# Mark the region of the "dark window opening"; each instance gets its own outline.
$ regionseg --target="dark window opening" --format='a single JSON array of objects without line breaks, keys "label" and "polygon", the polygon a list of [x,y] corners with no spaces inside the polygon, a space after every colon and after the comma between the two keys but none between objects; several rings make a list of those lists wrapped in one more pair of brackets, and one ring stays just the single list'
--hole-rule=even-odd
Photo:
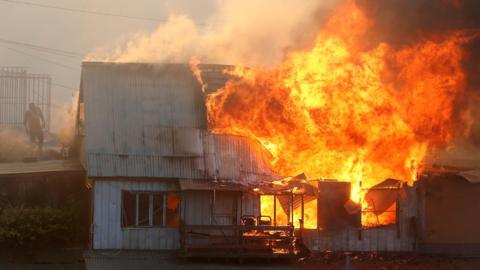
[{"label": "dark window opening", "polygon": [[164,194],[162,193],[158,194],[154,194],[153,197],[153,226],[163,226],[163,216],[164,212],[163,208],[164,204]]},{"label": "dark window opening", "polygon": [[150,205],[150,194],[143,193],[139,193],[141,194],[138,194],[138,211],[137,209],[138,217],[138,226],[150,226],[150,219],[149,215]]},{"label": "dark window opening", "polygon": [[136,222],[136,216],[135,218],[136,208],[136,195],[135,193],[127,192],[123,192],[122,195],[122,226],[125,227],[135,226]]}]

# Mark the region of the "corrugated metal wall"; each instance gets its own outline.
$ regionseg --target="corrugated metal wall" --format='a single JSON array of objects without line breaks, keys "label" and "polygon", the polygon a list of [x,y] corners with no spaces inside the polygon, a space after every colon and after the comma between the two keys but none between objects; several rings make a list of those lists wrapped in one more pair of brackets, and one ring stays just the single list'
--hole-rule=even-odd
[{"label": "corrugated metal wall", "polygon": [[[259,143],[244,137],[215,134],[210,133],[207,129],[204,96],[188,65],[172,64],[162,65],[94,63],[83,63],[81,93],[83,97],[85,118],[85,147],[88,175],[93,178],[102,177],[113,177],[111,181],[96,180],[94,187],[94,249],[178,249],[178,229],[157,228],[139,229],[122,229],[120,225],[121,190],[144,190],[153,191],[176,190],[177,179],[215,179],[226,181],[247,183],[271,178],[273,174],[267,162],[268,156]],[[187,224],[211,224],[211,191],[185,191],[183,195],[182,206]],[[116,176],[136,178],[140,177],[159,178],[171,183],[124,181],[114,181]],[[226,80],[220,74],[221,67],[214,66],[207,75],[214,79],[214,87],[220,87]],[[258,214],[258,199],[241,204],[244,214]]]},{"label": "corrugated metal wall", "polygon": [[254,181],[268,177],[273,174],[266,161],[267,156],[258,143],[243,137],[213,134],[206,130],[206,118],[203,94],[188,65],[172,64],[158,66],[142,64],[126,64],[84,63],[82,71],[82,89],[85,105],[86,156],[89,176],[116,176],[209,179],[214,178],[237,181]]},{"label": "corrugated metal wall", "polygon": [[[185,224],[193,225],[232,224],[217,215],[216,220],[211,219],[212,215],[212,210],[213,190],[188,190],[184,192],[183,202],[183,211]],[[241,215],[248,215],[259,216],[259,196],[248,192],[236,192],[238,205],[235,207],[238,209],[236,221],[240,222]],[[228,198],[222,198],[222,193],[230,196],[234,195],[228,191],[217,191],[216,204],[216,214],[220,213],[225,214],[231,212],[230,207],[226,207],[224,204],[229,203],[230,205],[232,201],[224,200]]]},{"label": "corrugated metal wall", "polygon": [[416,188],[405,188],[406,196],[401,202],[398,216],[399,234],[397,234],[397,225],[391,225],[382,227],[362,229],[352,228],[347,228],[339,230],[324,231],[312,230],[305,230],[304,235],[304,242],[311,250],[318,251],[326,251],[324,250],[338,251],[411,251],[415,250],[415,234],[412,228],[412,217],[417,217],[417,203]]},{"label": "corrugated metal wall", "polygon": [[212,134],[208,133],[206,137],[205,162],[207,169],[207,177],[246,183],[253,182],[257,182],[261,180],[271,179],[274,174],[268,162],[268,154],[259,143],[248,138],[244,137],[220,134]]},{"label": "corrugated metal wall", "polygon": [[49,130],[50,124],[51,89],[51,79],[49,75],[29,74],[25,68],[17,67],[0,67],[0,127],[4,127],[23,128],[24,114],[27,109],[29,103],[34,102],[42,111],[44,115],[46,129]]},{"label": "corrugated metal wall", "polygon": [[211,224],[212,196],[212,191],[204,191],[195,190],[191,191],[185,191],[183,199],[184,209],[183,213],[184,215],[184,220],[185,224],[194,225],[207,225]]},{"label": "corrugated metal wall", "polygon": [[[192,179],[218,179],[246,183],[272,178],[275,174],[269,166],[267,153],[258,142],[245,137],[209,133],[208,131],[196,129],[173,129],[170,134],[182,134],[176,137],[177,144],[167,142],[158,144],[151,143],[145,154],[121,154],[87,153],[87,159],[90,176],[117,176],[140,177],[185,178]],[[159,132],[156,136],[153,134],[145,139],[150,141],[164,132]],[[168,153],[166,149],[176,148],[177,153]],[[160,150],[158,154],[152,153],[156,148]]]},{"label": "corrugated metal wall", "polygon": [[242,214],[245,215],[252,215],[256,217],[260,215],[260,198],[258,194],[247,193],[243,193],[242,210]]},{"label": "corrugated metal wall", "polygon": [[[179,248],[179,228],[121,228],[121,197],[122,191],[179,191],[176,182],[159,182],[98,180],[94,182],[93,193],[94,206],[93,217],[93,249],[152,250],[173,250]],[[196,225],[223,224],[232,224],[233,220],[237,225],[240,221],[240,214],[257,216],[259,212],[259,200],[257,195],[245,193],[236,192],[236,198],[231,197],[231,191],[217,191],[216,212],[217,216],[211,216],[213,191],[209,190],[200,190],[190,191],[183,191],[181,206],[181,214],[185,224]]]},{"label": "corrugated metal wall", "polygon": [[93,191],[94,197],[93,226],[93,249],[135,249],[144,250],[177,249],[179,246],[179,232],[177,228],[121,228],[121,194],[122,190],[152,191],[178,191],[178,185],[174,182],[169,183],[163,182],[118,181],[95,181]]}]

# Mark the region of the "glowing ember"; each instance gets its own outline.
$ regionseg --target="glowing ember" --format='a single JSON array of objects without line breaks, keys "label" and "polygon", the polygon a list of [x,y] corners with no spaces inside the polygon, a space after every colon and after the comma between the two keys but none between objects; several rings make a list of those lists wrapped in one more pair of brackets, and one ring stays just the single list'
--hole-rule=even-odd
[{"label": "glowing ember", "polygon": [[[360,41],[372,24],[350,0],[330,18],[325,27],[318,35],[314,46],[310,50],[291,52],[283,63],[271,69],[250,69],[239,67],[229,72],[237,78],[229,81],[224,88],[209,96],[207,103],[210,128],[216,132],[235,134],[257,139],[270,151],[273,157],[271,164],[281,175],[290,176],[304,172],[309,178],[332,178],[352,182],[352,201],[361,202],[363,190],[387,178],[402,179],[406,181],[414,181],[420,165],[428,151],[439,145],[446,145],[468,127],[454,118],[454,104],[464,94],[465,78],[461,63],[464,55],[462,45],[470,39],[467,35],[457,32],[399,49],[383,42],[372,49],[364,49]],[[370,223],[364,217],[363,224]]]}]

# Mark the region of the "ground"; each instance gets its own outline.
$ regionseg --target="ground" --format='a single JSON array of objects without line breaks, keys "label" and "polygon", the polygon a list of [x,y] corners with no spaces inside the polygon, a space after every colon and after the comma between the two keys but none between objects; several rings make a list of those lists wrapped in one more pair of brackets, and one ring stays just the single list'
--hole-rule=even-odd
[{"label": "ground", "polygon": [[[124,251],[84,251],[77,249],[68,250],[53,250],[38,252],[0,252],[0,269],[66,269],[79,270],[100,269],[131,270],[168,269],[175,270],[180,269],[185,270],[189,269],[216,270],[226,269],[231,270],[246,270],[250,269],[261,270],[295,270],[299,269],[312,270],[331,270],[344,269],[344,253],[329,252],[312,255],[295,263],[291,263],[280,261],[269,263],[263,260],[246,262],[241,265],[234,261],[227,262],[221,258],[213,260],[209,263],[205,260],[183,262],[175,260],[172,253],[158,252]],[[358,253],[350,255],[350,270],[376,269],[387,270],[401,270],[405,269],[422,270],[472,270],[480,269],[480,257],[458,257],[434,255],[396,254],[381,254],[370,252],[372,253]]]},{"label": "ground", "polygon": [[[401,270],[405,269],[414,270],[438,270],[463,269],[467,270],[480,269],[480,257],[471,258],[456,256],[432,255],[398,254],[380,254],[373,252],[369,253],[350,254],[350,270],[370,269]],[[327,253],[329,252],[314,255],[300,261],[302,265],[302,269],[323,269],[327,270],[334,269],[344,269],[345,261],[345,255],[342,253]]]}]

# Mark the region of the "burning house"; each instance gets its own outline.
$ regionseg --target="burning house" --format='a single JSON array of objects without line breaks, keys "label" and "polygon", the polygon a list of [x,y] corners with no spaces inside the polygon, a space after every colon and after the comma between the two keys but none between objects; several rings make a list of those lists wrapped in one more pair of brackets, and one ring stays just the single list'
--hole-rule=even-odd
[{"label": "burning house", "polygon": [[[92,202],[92,249],[102,249],[175,250],[181,248],[186,251],[193,249],[203,241],[211,242],[214,237],[208,230],[221,231],[232,238],[238,231],[237,226],[246,216],[259,217],[259,201],[253,190],[254,186],[274,179],[275,175],[266,161],[266,154],[257,143],[244,137],[211,133],[207,129],[204,94],[188,65],[178,64],[152,65],[146,64],[83,63],[79,106],[84,115],[84,122],[79,125],[80,131],[84,136],[83,146],[88,177],[93,181]],[[220,71],[225,67],[212,65],[202,67],[210,71],[210,75],[205,74],[207,83],[214,88],[216,83],[224,83],[225,79]]]},{"label": "burning house", "polygon": [[[477,37],[474,33],[463,31],[397,44],[370,40],[372,21],[356,1],[347,1],[331,14],[309,49],[292,51],[277,65],[269,68],[236,66],[171,64],[140,64],[85,62],[82,67],[79,130],[83,137],[83,160],[93,184],[92,249],[182,250],[184,254],[202,255],[204,251],[234,254],[248,250],[253,254],[293,254],[294,241],[313,251],[387,251],[406,252],[443,250],[456,244],[480,245],[475,237],[457,244],[456,240],[474,232],[473,226],[464,226],[467,215],[459,214],[458,232],[437,224],[448,223],[448,215],[431,205],[443,204],[441,193],[459,207],[478,204],[476,181],[464,175],[467,170],[441,171],[440,175],[429,167],[434,164],[436,153],[468,134],[473,122],[468,75],[465,71],[466,46]],[[453,194],[458,190],[471,190],[465,199]]]},{"label": "burning house", "polygon": [[[79,105],[81,117],[78,127],[83,137],[83,161],[92,184],[92,222],[91,247],[95,250],[115,249],[130,250],[181,250],[185,256],[214,256],[219,253],[238,257],[238,250],[261,246],[273,252],[272,241],[292,254],[294,237],[302,241],[307,248],[313,251],[396,251],[409,252],[442,248],[434,243],[448,238],[449,232],[437,232],[438,219],[449,219],[432,208],[430,195],[431,175],[422,176],[417,183],[410,185],[396,179],[388,179],[361,191],[368,206],[364,208],[352,200],[354,189],[351,183],[325,179],[308,180],[305,175],[283,178],[274,171],[269,163],[271,157],[257,141],[240,136],[212,133],[207,129],[205,95],[188,64],[125,64],[85,62],[83,66]],[[224,85],[227,79],[222,71],[226,66],[202,65],[202,69],[207,93]],[[472,192],[471,200],[477,200]],[[273,238],[266,241],[267,235]]]}]

